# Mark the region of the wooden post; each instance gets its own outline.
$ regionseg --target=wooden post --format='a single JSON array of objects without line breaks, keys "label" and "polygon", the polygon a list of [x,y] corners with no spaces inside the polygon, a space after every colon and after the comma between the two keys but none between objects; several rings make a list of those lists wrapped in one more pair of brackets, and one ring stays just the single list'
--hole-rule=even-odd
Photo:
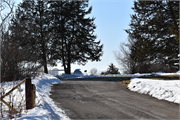
[{"label": "wooden post", "polygon": [[36,88],[34,84],[32,84],[32,106],[34,109],[35,105],[35,94]]},{"label": "wooden post", "polygon": [[32,107],[32,91],[31,78],[28,76],[27,76],[25,84],[26,100],[26,110],[33,108]]}]

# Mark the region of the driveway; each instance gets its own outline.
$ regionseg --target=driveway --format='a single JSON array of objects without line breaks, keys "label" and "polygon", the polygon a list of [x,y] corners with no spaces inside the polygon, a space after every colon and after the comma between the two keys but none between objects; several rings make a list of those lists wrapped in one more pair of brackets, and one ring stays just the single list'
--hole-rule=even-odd
[{"label": "driveway", "polygon": [[67,115],[72,119],[129,119],[136,119],[140,120],[149,119],[179,119],[179,104],[177,104],[162,100],[159,100],[148,95],[136,93],[129,90],[123,87],[117,82],[117,77],[116,79],[110,78],[90,78],[92,79],[70,80],[63,80],[62,83],[53,85],[51,89],[51,95],[50,97],[54,100],[56,105],[64,110]]}]

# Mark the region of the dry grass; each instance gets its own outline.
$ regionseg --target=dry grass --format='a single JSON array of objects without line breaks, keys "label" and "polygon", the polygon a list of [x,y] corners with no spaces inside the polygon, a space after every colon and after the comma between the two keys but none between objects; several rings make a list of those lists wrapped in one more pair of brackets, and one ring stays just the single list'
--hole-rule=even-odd
[{"label": "dry grass", "polygon": [[130,82],[130,80],[125,80],[117,82],[120,83],[123,87],[128,88],[128,86]]},{"label": "dry grass", "polygon": [[175,74],[171,74],[173,75],[168,75],[154,76],[143,76],[139,78],[142,78],[146,79],[159,80],[179,80],[180,79],[179,75]]},{"label": "dry grass", "polygon": [[[152,77],[146,77],[148,78],[144,77],[144,79],[160,80],[180,80],[179,77],[180,79],[180,75],[176,74],[172,75],[163,75],[158,77],[154,77],[150,78]],[[122,80],[124,81],[118,81],[118,83],[121,83],[119,84],[126,88],[128,88],[128,86],[130,82],[130,80]]]},{"label": "dry grass", "polygon": [[180,75],[176,74],[172,75],[162,75],[160,76],[167,77],[180,77]]},{"label": "dry grass", "polygon": [[[0,120],[2,117],[2,119],[4,118],[11,119],[20,117],[23,110],[25,110],[25,97],[23,93],[21,93],[21,86],[20,86],[17,88],[18,89],[12,92],[3,99],[5,101],[11,106],[19,112],[17,114],[14,112],[0,100]],[[0,95],[1,97],[10,90],[18,84],[18,83],[14,81],[14,82],[11,83],[11,85],[3,85],[3,83],[0,84]],[[15,95],[16,93],[14,92],[18,92],[18,96],[17,98]]]}]

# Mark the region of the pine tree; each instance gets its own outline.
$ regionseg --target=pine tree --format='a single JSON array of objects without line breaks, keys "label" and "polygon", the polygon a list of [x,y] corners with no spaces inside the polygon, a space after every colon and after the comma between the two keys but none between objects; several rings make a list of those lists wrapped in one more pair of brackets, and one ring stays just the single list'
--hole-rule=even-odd
[{"label": "pine tree", "polygon": [[102,51],[103,45],[100,44],[100,41],[96,41],[97,36],[94,35],[94,30],[96,27],[94,23],[95,18],[89,18],[85,16],[91,13],[92,7],[88,7],[88,1],[70,1],[65,0],[61,1],[44,1],[40,0],[40,1],[33,0],[31,1],[24,1],[18,6],[15,17],[12,20],[12,24],[11,29],[12,35],[11,37],[14,42],[18,43],[20,48],[28,50],[31,54],[37,58],[35,62],[39,64],[44,67],[44,72],[46,73],[48,72],[47,68],[47,64],[54,65],[57,60],[61,61],[64,67],[65,73],[70,74],[71,72],[71,63],[85,64],[88,60],[95,61],[100,61],[100,57],[102,56]]},{"label": "pine tree", "polygon": [[109,66],[109,67],[105,73],[106,75],[109,74],[120,74],[119,69],[114,66],[112,62]]},{"label": "pine tree", "polygon": [[79,64],[85,65],[85,63],[89,60],[94,61],[98,61],[100,60],[100,56],[102,56],[102,49],[103,45],[100,45],[100,41],[95,41],[97,37],[97,36],[94,35],[94,30],[96,27],[94,23],[95,18],[87,18],[86,15],[90,14],[92,9],[92,7],[88,7],[88,1],[51,1],[50,4],[51,11],[52,17],[51,15],[52,24],[53,38],[54,43],[53,45],[54,51],[52,52],[56,53],[53,57],[61,61],[64,68],[66,74],[70,74],[71,72],[71,64],[76,62]]},{"label": "pine tree", "polygon": [[30,53],[34,56],[36,56],[36,62],[42,66],[44,67],[44,72],[47,73],[48,73],[47,64],[51,64],[54,65],[54,60],[50,60],[52,52],[51,51],[51,35],[49,31],[50,21],[48,17],[49,15],[49,11],[47,3],[49,2],[45,1],[37,1],[31,0],[33,1],[23,1],[23,3],[20,3],[17,8],[15,17],[12,20],[12,25],[11,29],[12,33],[12,40],[17,43],[19,43],[19,46],[23,49],[28,49]]},{"label": "pine tree", "polygon": [[135,14],[131,16],[131,20],[130,29],[126,30],[127,33],[135,39],[136,39],[136,41],[134,45],[131,49],[131,56],[134,61],[138,64],[139,64],[139,67],[136,72],[150,72],[152,71],[145,68],[150,68],[151,65],[158,64],[162,64],[172,71],[172,70],[176,71],[177,69],[178,68],[174,68],[173,62],[175,57],[178,53],[178,42],[172,34],[176,34],[177,37],[178,24],[177,19],[178,21],[178,15],[179,5],[178,7],[179,2],[177,1],[134,1],[134,6],[132,9],[134,10]]}]

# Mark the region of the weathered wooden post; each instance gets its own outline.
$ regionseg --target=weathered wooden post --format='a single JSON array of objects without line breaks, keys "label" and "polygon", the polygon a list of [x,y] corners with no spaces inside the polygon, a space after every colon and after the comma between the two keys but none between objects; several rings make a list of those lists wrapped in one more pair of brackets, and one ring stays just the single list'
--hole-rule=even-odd
[{"label": "weathered wooden post", "polygon": [[15,90],[16,89],[22,84],[25,82],[25,92],[26,106],[26,110],[31,109],[34,107],[35,107],[35,90],[36,88],[34,84],[31,84],[31,79],[28,75],[26,78],[27,79],[25,79],[17,85],[10,90],[10,91],[5,94],[6,95],[1,96],[1,99],[0,100],[11,109],[16,113],[18,113],[18,112],[17,110],[12,107],[14,106],[12,106],[2,99],[5,97]]},{"label": "weathered wooden post", "polygon": [[35,94],[36,88],[34,84],[32,84],[32,107],[35,107]]},{"label": "weathered wooden post", "polygon": [[32,91],[31,78],[28,76],[27,76],[25,84],[25,88],[26,96],[25,94],[26,98],[26,110],[33,108],[32,107]]}]

